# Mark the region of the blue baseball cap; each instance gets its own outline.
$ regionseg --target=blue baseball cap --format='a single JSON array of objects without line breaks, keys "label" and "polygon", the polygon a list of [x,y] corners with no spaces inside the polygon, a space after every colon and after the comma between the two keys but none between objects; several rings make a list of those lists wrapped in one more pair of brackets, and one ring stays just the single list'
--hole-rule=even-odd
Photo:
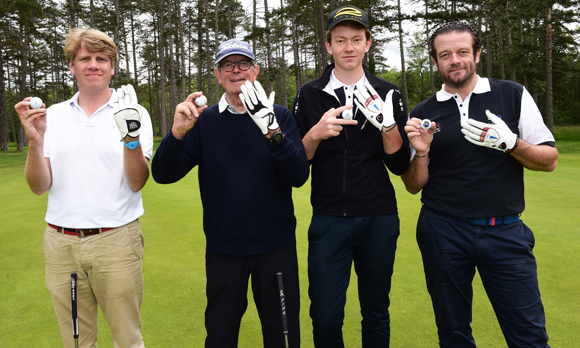
[{"label": "blue baseball cap", "polygon": [[252,51],[250,46],[247,42],[235,39],[231,39],[225,42],[224,42],[219,46],[217,51],[215,63],[217,64],[226,57],[232,55],[236,54],[243,55],[251,59],[251,60],[255,60],[255,57]]},{"label": "blue baseball cap", "polygon": [[329,15],[328,19],[327,30],[331,30],[339,23],[343,21],[352,21],[357,22],[363,25],[367,29],[369,29],[369,24],[368,17],[366,12],[354,6],[349,5],[340,8],[334,11]]}]

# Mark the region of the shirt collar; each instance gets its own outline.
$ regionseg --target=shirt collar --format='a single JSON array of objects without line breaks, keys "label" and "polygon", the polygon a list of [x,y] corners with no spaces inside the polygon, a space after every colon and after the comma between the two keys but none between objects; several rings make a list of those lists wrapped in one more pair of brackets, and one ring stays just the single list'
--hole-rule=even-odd
[{"label": "shirt collar", "polygon": [[221,98],[218,104],[219,112],[222,113],[227,109],[230,113],[235,114],[243,114],[247,113],[247,110],[242,113],[241,113],[235,109],[235,107],[228,103],[227,99],[226,98],[226,94],[224,93]]},{"label": "shirt collar", "polygon": [[[335,71],[333,68],[330,78],[328,87],[329,86],[332,90],[346,86],[354,86],[352,85],[348,85],[342,82],[336,77],[334,71]],[[359,86],[361,89],[364,85],[366,81],[366,77],[364,73],[361,77],[354,85]]]},{"label": "shirt collar", "polygon": [[[479,75],[475,75],[478,79],[474,88],[471,92],[477,94],[481,94],[486,93],[491,91],[489,79],[480,77]],[[445,85],[443,83],[441,90],[437,92],[436,97],[438,102],[443,102],[448,100],[452,98],[455,94],[448,93],[445,89]]]}]

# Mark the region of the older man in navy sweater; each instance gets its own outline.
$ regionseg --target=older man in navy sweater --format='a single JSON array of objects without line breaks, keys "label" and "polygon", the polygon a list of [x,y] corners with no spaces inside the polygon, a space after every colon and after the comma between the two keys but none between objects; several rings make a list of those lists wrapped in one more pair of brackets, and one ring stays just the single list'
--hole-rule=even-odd
[{"label": "older man in navy sweater", "polygon": [[248,277],[251,273],[254,298],[261,321],[265,347],[284,347],[284,341],[276,274],[282,271],[284,278],[290,347],[300,347],[298,270],[295,233],[296,221],[293,208],[292,187],[301,187],[309,176],[309,167],[300,136],[291,112],[282,106],[273,104],[273,93],[268,98],[256,78],[259,72],[254,55],[246,42],[233,39],[221,44],[216,57],[215,75],[225,92],[218,104],[211,107],[194,105],[194,100],[203,93],[195,92],[176,108],[173,127],[160,144],[152,164],[153,178],[160,183],[173,183],[184,177],[193,167],[198,166],[199,185],[204,212],[203,223],[206,240],[207,307],[205,315],[207,332],[206,347],[237,347],[240,323],[247,306]]}]

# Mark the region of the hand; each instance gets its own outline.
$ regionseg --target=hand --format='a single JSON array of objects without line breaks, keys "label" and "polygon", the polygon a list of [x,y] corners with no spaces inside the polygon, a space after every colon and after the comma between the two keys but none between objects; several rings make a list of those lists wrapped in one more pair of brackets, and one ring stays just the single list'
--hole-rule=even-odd
[{"label": "hand", "polygon": [[392,129],[395,124],[392,101],[393,90],[390,90],[387,95],[385,101],[380,98],[378,94],[370,84],[367,81],[364,88],[360,90],[358,88],[354,90],[355,102],[367,119],[376,127],[381,131]]},{"label": "hand", "polygon": [[419,156],[423,155],[430,150],[430,146],[433,140],[434,128],[435,123],[433,121],[430,129],[425,130],[421,126],[422,120],[417,118],[413,118],[408,120],[404,129],[407,134],[409,141]]},{"label": "hand", "polygon": [[198,91],[191,94],[187,97],[185,101],[177,105],[174,116],[174,121],[172,129],[172,135],[178,139],[182,139],[185,137],[189,130],[191,130],[197,121],[200,114],[209,106],[205,105],[198,108],[195,103],[195,99],[204,93]]},{"label": "hand", "polygon": [[248,112],[252,117],[252,119],[260,129],[264,135],[268,135],[268,130],[275,130],[279,128],[273,108],[275,92],[271,92],[269,99],[260,83],[256,80],[253,85],[250,81],[246,81],[241,87],[242,92],[239,96],[241,100],[244,104]]},{"label": "hand", "polygon": [[113,110],[116,123],[121,135],[122,139],[126,138],[128,134],[132,138],[138,137],[140,133],[141,122],[141,116],[137,108],[138,101],[137,100],[137,95],[132,85],[123,85],[122,87],[113,92]]},{"label": "hand", "polygon": [[338,109],[333,108],[329,109],[321,118],[317,124],[312,129],[315,134],[316,132],[315,138],[318,140],[325,140],[339,135],[342,130],[344,125],[356,125],[359,121],[339,118],[344,110],[352,109],[353,105],[347,105],[337,108]]},{"label": "hand", "polygon": [[45,104],[43,104],[41,108],[33,109],[29,108],[31,97],[27,97],[22,101],[16,104],[14,107],[19,117],[26,135],[30,142],[38,143],[43,141],[45,132],[47,127],[46,124],[46,115],[47,113]]},{"label": "hand", "polygon": [[462,123],[462,129],[461,131],[464,135],[466,140],[476,145],[490,148],[509,153],[517,146],[518,140],[518,136],[512,132],[503,120],[488,110],[486,110],[486,116],[493,124],[488,124],[471,119],[467,119],[466,123]]}]

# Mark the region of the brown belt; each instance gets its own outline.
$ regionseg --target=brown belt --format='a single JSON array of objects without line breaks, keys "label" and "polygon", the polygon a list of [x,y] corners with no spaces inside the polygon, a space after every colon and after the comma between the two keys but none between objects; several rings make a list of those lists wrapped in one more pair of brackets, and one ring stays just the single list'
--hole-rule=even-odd
[{"label": "brown belt", "polygon": [[48,225],[53,228],[56,229],[57,232],[69,235],[75,235],[79,237],[80,238],[82,238],[108,231],[113,229],[115,228],[98,228],[82,229],[78,229],[66,228],[54,225],[49,223]]}]

